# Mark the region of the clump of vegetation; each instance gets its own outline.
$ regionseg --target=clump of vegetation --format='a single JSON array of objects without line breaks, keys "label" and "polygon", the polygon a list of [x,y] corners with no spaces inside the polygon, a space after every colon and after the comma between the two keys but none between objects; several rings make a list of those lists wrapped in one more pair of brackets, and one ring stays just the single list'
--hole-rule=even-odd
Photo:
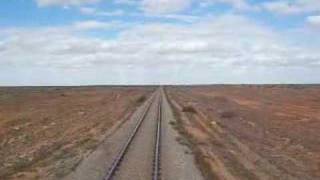
[{"label": "clump of vegetation", "polygon": [[28,159],[25,157],[18,157],[15,161],[12,168],[14,169],[13,173],[15,171],[19,171],[24,169],[32,164],[32,162]]},{"label": "clump of vegetation", "polygon": [[67,152],[65,156],[67,157],[59,162],[59,166],[54,167],[54,175],[59,179],[65,176],[72,171],[74,171],[79,164],[81,163],[82,159],[82,157],[73,153],[69,152]]},{"label": "clump of vegetation", "polygon": [[197,112],[195,108],[191,105],[186,105],[188,106],[184,106],[182,110],[183,112],[187,112],[195,114],[197,114]]},{"label": "clump of vegetation", "polygon": [[184,137],[176,137],[176,141],[180,144],[186,146],[190,148],[192,148],[192,144],[189,142],[191,141],[189,141]]},{"label": "clump of vegetation", "polygon": [[223,118],[232,118],[236,116],[236,113],[232,111],[224,111],[220,113],[220,117]]},{"label": "clump of vegetation", "polygon": [[219,103],[227,103],[229,101],[228,98],[227,98],[224,96],[216,96],[212,99],[216,102]]},{"label": "clump of vegetation", "polygon": [[170,121],[169,124],[175,128],[176,126],[177,128],[177,122],[173,121]]},{"label": "clump of vegetation", "polygon": [[143,95],[139,97],[136,101],[139,105],[140,104],[146,101],[146,97]]},{"label": "clump of vegetation", "polygon": [[[218,178],[214,172],[212,171],[210,163],[208,161],[206,156],[201,152],[200,148],[196,144],[198,143],[194,137],[190,134],[189,134],[184,126],[183,121],[181,115],[181,111],[180,111],[173,105],[171,101],[169,101],[170,106],[174,108],[171,109],[173,109],[174,115],[177,121],[176,122],[172,121],[170,123],[178,132],[181,136],[176,139],[180,144],[185,145],[189,148],[190,148],[190,153],[194,154],[196,164],[200,167],[201,172],[205,178],[206,179],[218,179]],[[183,107],[182,111],[186,112],[190,112],[197,113],[196,109],[194,107],[190,106],[185,106],[187,107]]]}]

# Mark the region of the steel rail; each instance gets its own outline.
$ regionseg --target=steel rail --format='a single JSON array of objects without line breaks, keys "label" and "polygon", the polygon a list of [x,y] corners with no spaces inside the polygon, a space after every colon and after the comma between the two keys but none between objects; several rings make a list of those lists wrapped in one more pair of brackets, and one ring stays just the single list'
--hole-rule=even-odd
[{"label": "steel rail", "polygon": [[146,106],[148,106],[145,111],[144,110],[142,116],[140,116],[140,119],[132,132],[129,138],[121,149],[120,151],[113,162],[106,175],[104,179],[105,180],[111,180],[115,174],[125,155],[128,151],[129,147],[137,133],[148,112],[150,108],[153,103],[153,101],[154,97],[153,96],[151,102]]},{"label": "steel rail", "polygon": [[153,169],[153,175],[152,180],[160,180],[160,158],[161,152],[160,154],[161,147],[160,149],[161,143],[161,127],[162,115],[162,111],[161,107],[162,105],[161,90],[160,93],[158,108],[157,123],[156,139],[155,144],[154,156]]}]

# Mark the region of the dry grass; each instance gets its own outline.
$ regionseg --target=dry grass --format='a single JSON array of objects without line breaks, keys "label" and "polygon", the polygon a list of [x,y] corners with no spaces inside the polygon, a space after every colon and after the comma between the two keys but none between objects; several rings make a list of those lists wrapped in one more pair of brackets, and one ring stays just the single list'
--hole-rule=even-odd
[{"label": "dry grass", "polygon": [[208,180],[217,179],[219,178],[212,172],[211,167],[211,166],[197,145],[198,142],[194,139],[192,135],[188,133],[189,132],[185,129],[183,121],[181,117],[181,112],[197,113],[197,112],[193,106],[187,106],[183,107],[182,111],[179,111],[172,103],[168,97],[166,90],[165,91],[165,95],[168,100],[170,106],[173,111],[176,121],[171,121],[170,123],[178,132],[181,136],[177,138],[177,141],[181,144],[187,146],[191,151],[195,158],[195,162],[196,164],[199,168],[204,178]]}]

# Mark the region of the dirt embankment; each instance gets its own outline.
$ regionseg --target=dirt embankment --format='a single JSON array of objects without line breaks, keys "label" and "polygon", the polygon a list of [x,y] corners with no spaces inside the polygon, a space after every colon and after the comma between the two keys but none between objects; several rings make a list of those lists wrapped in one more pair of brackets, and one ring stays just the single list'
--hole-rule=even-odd
[{"label": "dirt embankment", "polygon": [[320,87],[314,86],[208,86],[206,87],[168,87],[167,91],[177,115],[180,119],[178,126],[193,148],[200,166],[208,179],[215,177],[219,179],[320,179],[320,136],[319,132],[320,124]]},{"label": "dirt embankment", "polygon": [[109,128],[117,122],[126,118],[140,104],[150,95],[153,90],[152,88],[140,88],[104,87],[72,88],[61,88],[53,87],[51,88],[4,88],[0,89],[0,179],[58,179],[66,175],[78,165],[84,157],[94,149],[99,144]]}]

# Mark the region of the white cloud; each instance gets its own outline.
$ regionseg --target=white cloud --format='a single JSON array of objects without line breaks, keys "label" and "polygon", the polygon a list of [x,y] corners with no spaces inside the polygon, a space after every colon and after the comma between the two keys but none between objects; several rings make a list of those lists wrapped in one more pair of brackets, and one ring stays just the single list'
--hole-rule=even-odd
[{"label": "white cloud", "polygon": [[114,2],[118,4],[133,5],[137,5],[139,3],[138,0],[115,0]]},{"label": "white cloud", "polygon": [[112,27],[112,24],[98,21],[92,20],[88,21],[82,21],[74,23],[73,27],[77,30],[91,30],[104,29]]},{"label": "white cloud", "polygon": [[308,16],[307,19],[307,23],[312,26],[315,27],[320,27],[320,15],[316,16]]},{"label": "white cloud", "polygon": [[105,12],[98,12],[97,15],[102,16],[122,16],[126,13],[122,10],[120,9],[117,10]]},{"label": "white cloud", "polygon": [[245,0],[203,0],[200,5],[203,6],[208,6],[212,4],[216,4],[221,3],[228,4],[234,8],[234,9],[239,10],[257,10],[259,9],[258,6],[255,6],[250,4]]},{"label": "white cloud", "polygon": [[106,17],[113,16],[122,16],[126,15],[128,17],[148,18],[155,18],[168,19],[187,22],[191,23],[200,20],[200,17],[196,16],[179,14],[156,14],[132,13],[126,13],[122,10],[121,9],[107,12],[108,11],[100,11],[94,8],[84,7],[83,7],[79,9],[82,14],[93,16],[108,16]]},{"label": "white cloud", "polygon": [[265,10],[279,14],[283,14],[288,15],[305,13],[320,12],[320,1],[316,0],[278,0],[276,1],[266,2],[261,5]]},{"label": "white cloud", "polygon": [[182,11],[189,7],[191,4],[191,0],[142,0],[141,5],[143,10],[147,13],[154,14],[173,13]]},{"label": "white cloud", "polygon": [[[0,31],[4,38],[0,44],[0,71],[2,75],[4,69],[17,68],[31,69],[38,68],[49,68],[54,71],[64,70],[69,71],[74,70],[78,72],[78,79],[83,79],[86,71],[90,70],[94,71],[99,69],[104,72],[105,82],[139,82],[145,78],[147,82],[173,82],[174,78],[178,82],[191,82],[198,83],[197,78],[209,81],[214,68],[222,79],[230,76],[238,69],[252,69],[258,73],[259,68],[273,73],[278,68],[311,68],[320,67],[320,56],[319,49],[314,49],[302,46],[292,45],[284,40],[281,35],[266,27],[258,25],[242,16],[228,15],[219,17],[210,18],[189,26],[158,23],[139,25],[122,31],[117,38],[109,40],[80,36],[76,32],[64,29],[55,28],[51,29],[20,29]],[[72,27],[77,27],[84,30],[104,27],[104,23],[75,23]],[[254,76],[249,72],[243,77]],[[93,73],[92,78],[97,76]]]},{"label": "white cloud", "polygon": [[57,6],[57,5],[61,6],[76,5],[80,5],[94,3],[101,1],[99,0],[36,0],[37,4],[40,6]]},{"label": "white cloud", "polygon": [[228,4],[237,10],[243,10],[241,11],[248,10],[259,10],[259,7],[253,5],[249,3],[245,0],[202,0],[198,1],[192,0],[142,0],[141,5],[143,10],[148,13],[158,14],[163,13],[161,14],[168,13],[173,13],[180,12],[184,10],[185,10],[191,6],[192,2],[195,2],[200,3],[201,7],[213,5],[218,4]]},{"label": "white cloud", "polygon": [[170,19],[180,21],[191,23],[195,22],[200,20],[200,17],[198,16],[187,15],[175,14],[143,14],[141,15],[136,15],[138,16],[152,18],[153,18]]},{"label": "white cloud", "polygon": [[109,11],[100,11],[94,8],[88,7],[82,7],[79,9],[81,13],[86,15],[103,16],[121,16],[125,15],[125,12],[124,11],[120,9]]},{"label": "white cloud", "polygon": [[82,7],[80,9],[79,7],[79,11],[83,14],[88,15],[95,15],[97,11],[95,8],[87,7]]}]

